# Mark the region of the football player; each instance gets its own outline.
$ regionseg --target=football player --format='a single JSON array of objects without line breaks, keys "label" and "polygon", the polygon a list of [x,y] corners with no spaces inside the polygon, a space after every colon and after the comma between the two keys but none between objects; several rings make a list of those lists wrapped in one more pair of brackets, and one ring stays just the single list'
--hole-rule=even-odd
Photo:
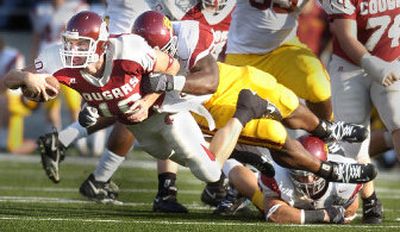
[{"label": "football player", "polygon": [[[232,16],[231,26],[228,35],[227,51],[225,62],[234,65],[250,65],[269,73],[275,77],[279,82],[293,91],[296,95],[305,100],[308,107],[320,118],[326,120],[333,120],[329,75],[320,61],[312,51],[305,45],[299,41],[296,35],[299,15],[307,0],[294,1],[284,0],[268,1],[270,0],[238,0]],[[341,147],[336,143],[330,143],[329,149],[334,152],[341,152]]]},{"label": "football player", "polygon": [[[89,9],[88,5],[82,1],[51,0],[51,1],[37,3],[31,13],[31,17],[33,28],[32,53],[32,62],[40,52],[46,49],[54,43],[58,43],[61,42],[61,35],[69,18],[78,12]],[[81,102],[79,93],[78,93],[72,89],[62,85],[62,95],[68,109],[69,109],[71,121],[76,121],[80,110]],[[47,116],[52,126],[58,129],[62,128],[61,111],[61,98],[56,98],[44,104]],[[76,143],[77,147],[83,155],[88,153],[86,139],[83,139]]]},{"label": "football player", "polygon": [[[386,127],[391,134],[394,147],[398,155],[400,154],[400,121],[398,116],[400,112],[398,105],[400,98],[400,64],[399,60],[400,52],[398,27],[400,8],[388,1],[379,2],[350,0],[343,2],[328,1],[323,1],[324,10],[330,15],[332,21],[330,25],[334,36],[333,55],[328,67],[332,79],[333,101],[335,114],[337,118],[358,123],[369,126],[372,103],[376,108]],[[382,223],[382,205],[375,195],[373,184],[369,183],[364,189],[361,196],[363,200],[363,223]],[[344,148],[349,151],[349,155],[361,162],[371,162],[368,153],[369,139],[358,145],[344,144]]]},{"label": "football player", "polygon": [[[315,223],[333,223],[337,224],[348,223],[355,218],[358,205],[358,201],[357,194],[363,186],[360,184],[349,184],[328,182],[324,179],[309,172],[299,170],[283,168],[275,164],[276,175],[272,178],[261,175],[258,182],[264,194],[265,212],[265,219],[272,222],[281,223],[306,224]],[[316,137],[304,136],[299,139],[303,146],[313,155],[322,160],[330,160],[336,162],[342,162],[355,163],[353,159],[333,154],[327,154],[326,144]]]},{"label": "football player", "polygon": [[[142,38],[136,35],[128,34],[109,38],[106,24],[99,15],[88,11],[84,11],[77,14],[70,19],[63,35],[63,41],[61,45],[56,44],[40,54],[35,63],[35,69],[31,67],[25,70],[12,70],[5,77],[6,86],[13,89],[23,86],[33,93],[32,98],[47,101],[53,97],[49,92],[58,93],[57,89],[51,86],[44,77],[56,79],[60,82],[78,91],[89,106],[95,108],[101,116],[115,118],[120,122],[126,124],[128,129],[135,134],[143,149],[156,158],[163,159],[169,158],[183,165],[188,166],[196,177],[205,182],[214,182],[219,180],[220,174],[220,165],[205,146],[205,141],[198,126],[188,111],[181,111],[175,114],[165,113],[155,113],[149,110],[158,98],[160,94],[150,94],[144,95],[140,87],[143,81],[142,77],[152,72],[163,72],[175,75],[179,68],[179,64],[175,59],[160,51],[150,48]],[[191,136],[182,136],[181,131],[190,131]]]}]

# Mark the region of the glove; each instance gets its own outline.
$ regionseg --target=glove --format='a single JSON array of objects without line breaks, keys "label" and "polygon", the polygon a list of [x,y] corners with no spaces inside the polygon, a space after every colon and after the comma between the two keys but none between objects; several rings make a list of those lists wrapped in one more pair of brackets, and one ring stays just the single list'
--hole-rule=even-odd
[{"label": "glove", "polygon": [[98,118],[100,117],[96,108],[89,106],[85,103],[82,108],[80,112],[78,117],[78,121],[80,125],[86,128],[92,126],[96,124]]},{"label": "glove", "polygon": [[343,206],[335,205],[325,208],[326,212],[327,211],[329,218],[330,222],[332,223],[339,224],[343,224],[345,221],[345,210]]},{"label": "glove", "polygon": [[361,58],[361,66],[370,77],[375,81],[386,87],[391,85],[392,84],[396,81],[400,79],[400,62],[396,61],[390,63],[383,60],[375,56],[373,56],[368,53]]},{"label": "glove", "polygon": [[171,75],[158,73],[148,74],[147,79],[145,76],[142,80],[142,87],[144,92],[150,93],[155,92],[157,93],[170,91],[174,90],[174,77]]}]

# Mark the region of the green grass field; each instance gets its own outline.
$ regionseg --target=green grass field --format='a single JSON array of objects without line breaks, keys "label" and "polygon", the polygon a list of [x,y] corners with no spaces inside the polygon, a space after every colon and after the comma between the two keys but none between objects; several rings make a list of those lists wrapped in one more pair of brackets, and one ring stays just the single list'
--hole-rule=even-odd
[{"label": "green grass field", "polygon": [[385,221],[382,225],[374,226],[361,224],[359,216],[351,225],[310,225],[306,226],[290,225],[279,225],[263,222],[261,215],[254,209],[231,217],[225,217],[212,215],[213,209],[203,205],[200,201],[200,195],[204,184],[194,178],[186,168],[179,171],[177,184],[179,189],[178,199],[189,208],[190,213],[185,215],[161,214],[152,212],[152,202],[157,190],[157,178],[155,162],[151,158],[138,152],[128,157],[127,161],[112,179],[122,188],[119,199],[125,203],[121,206],[103,205],[88,201],[79,195],[78,189],[80,185],[94,169],[98,158],[87,158],[67,157],[61,168],[61,183],[53,184],[45,175],[41,167],[38,155],[25,157],[0,154],[0,231],[106,231],[225,231],[321,231],[400,231],[400,179],[396,171],[389,173],[381,173],[376,183],[378,195],[383,202],[385,211]]}]

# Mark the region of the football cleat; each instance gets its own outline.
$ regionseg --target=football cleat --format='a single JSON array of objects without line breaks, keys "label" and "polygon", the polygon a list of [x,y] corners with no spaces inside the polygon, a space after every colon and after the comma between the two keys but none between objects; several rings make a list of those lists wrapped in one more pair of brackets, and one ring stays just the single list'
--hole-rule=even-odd
[{"label": "football cleat", "polygon": [[208,184],[207,184],[204,189],[201,195],[201,201],[206,204],[214,207],[218,206],[220,202],[224,199],[227,193],[225,188],[222,184],[217,186],[212,186]]},{"label": "football cleat", "polygon": [[362,222],[368,224],[378,224],[382,223],[383,219],[383,208],[381,202],[377,199],[376,199],[368,202],[364,200],[363,201],[363,213]]},{"label": "football cleat", "polygon": [[60,142],[58,139],[58,133],[55,129],[55,132],[49,133],[39,137],[37,141],[39,152],[40,152],[42,165],[45,172],[49,179],[55,183],[59,183],[60,179],[59,168],[59,164],[65,157],[64,153],[66,149]]},{"label": "football cleat", "polygon": [[188,213],[188,212],[187,208],[178,202],[176,198],[176,195],[169,195],[162,197],[163,196],[158,196],[154,199],[153,204],[153,210],[154,212],[173,213]]},{"label": "football cleat", "polygon": [[352,123],[348,123],[343,121],[337,121],[335,122],[331,122],[330,127],[330,128],[332,132],[331,137],[338,141],[344,141],[352,143],[356,143],[364,141],[367,137],[369,132],[368,129],[361,125],[356,124]]},{"label": "football cleat", "polygon": [[213,215],[214,214],[226,216],[233,215],[240,210],[247,206],[249,203],[248,199],[240,195],[237,190],[232,187],[229,187],[226,195],[224,199],[218,204],[216,209],[213,211]]},{"label": "football cleat", "polygon": [[326,143],[329,155],[330,154],[336,154],[340,155],[345,156],[345,151],[341,144],[339,143],[341,142],[335,141],[331,141]]},{"label": "football cleat", "polygon": [[119,190],[119,187],[113,182],[110,180],[103,182],[95,180],[94,175],[90,174],[88,178],[82,183],[79,189],[80,194],[90,200],[94,201],[98,203],[107,204],[120,205],[123,203],[115,199],[118,197]]},{"label": "football cleat", "polygon": [[332,175],[330,181],[336,182],[349,183],[365,183],[370,181],[374,179],[377,175],[377,171],[376,167],[372,164],[370,163],[366,164],[352,163],[338,163],[330,161],[329,161],[332,165]]}]

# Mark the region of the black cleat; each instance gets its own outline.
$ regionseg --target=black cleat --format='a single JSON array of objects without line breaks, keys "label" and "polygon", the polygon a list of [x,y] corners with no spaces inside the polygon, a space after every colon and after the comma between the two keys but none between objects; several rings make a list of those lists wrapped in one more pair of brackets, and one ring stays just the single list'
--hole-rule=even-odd
[{"label": "black cleat", "polygon": [[89,199],[98,203],[107,204],[111,204],[120,205],[123,203],[115,199],[118,197],[119,190],[119,187],[113,182],[110,179],[106,182],[96,181],[92,173],[81,185],[78,191],[82,194],[81,195]]},{"label": "black cleat", "polygon": [[225,198],[219,203],[217,207],[213,212],[213,214],[226,216],[233,215],[240,210],[247,206],[249,202],[246,197],[240,196],[240,195],[237,190],[232,187],[229,187]]},{"label": "black cleat", "polygon": [[39,137],[37,141],[39,151],[41,155],[41,160],[43,168],[47,176],[51,180],[55,183],[59,183],[60,179],[59,168],[59,164],[65,157],[64,153],[66,149],[60,142],[58,139],[58,131],[53,131],[55,132],[49,133]]},{"label": "black cleat", "polygon": [[370,163],[366,164],[352,163],[339,163],[327,161],[332,164],[332,173],[330,181],[334,182],[349,183],[365,183],[373,180],[377,175],[377,170],[374,165]]},{"label": "black cleat", "polygon": [[277,120],[281,120],[282,116],[278,108],[273,104],[269,101],[260,97],[254,92],[248,89],[242,89],[239,94],[235,112],[234,117],[236,118],[241,122],[243,126],[249,121],[253,119],[264,118],[271,118]]},{"label": "black cleat", "polygon": [[269,160],[265,157],[261,155],[258,155],[254,153],[247,151],[240,151],[235,149],[232,153],[230,157],[242,163],[248,164],[252,166],[258,170],[259,172],[268,177],[274,177],[275,175],[275,170],[273,166]]},{"label": "black cleat", "polygon": [[378,199],[376,199],[368,202],[367,203],[364,199],[363,202],[363,213],[362,222],[368,224],[378,224],[382,223],[383,219],[383,207],[381,203]]},{"label": "black cleat", "polygon": [[154,212],[173,213],[188,213],[188,212],[187,208],[178,202],[176,198],[176,195],[169,195],[164,197],[160,196],[156,196],[155,200],[153,202],[153,210]]},{"label": "black cleat", "polygon": [[207,184],[204,189],[201,195],[201,201],[206,204],[214,207],[218,206],[220,202],[224,199],[227,193],[225,188],[222,184],[218,186],[212,186]]},{"label": "black cleat", "polygon": [[341,142],[339,142],[335,140],[336,141],[331,141],[326,143],[329,155],[330,154],[335,154],[343,156],[345,156],[345,151],[341,144],[339,143]]},{"label": "black cleat", "polygon": [[364,141],[367,137],[369,132],[368,129],[361,125],[356,124],[352,123],[348,123],[343,121],[338,121],[336,122],[331,122],[330,127],[330,128],[332,132],[331,137],[338,141],[344,141],[352,143],[356,143]]}]

